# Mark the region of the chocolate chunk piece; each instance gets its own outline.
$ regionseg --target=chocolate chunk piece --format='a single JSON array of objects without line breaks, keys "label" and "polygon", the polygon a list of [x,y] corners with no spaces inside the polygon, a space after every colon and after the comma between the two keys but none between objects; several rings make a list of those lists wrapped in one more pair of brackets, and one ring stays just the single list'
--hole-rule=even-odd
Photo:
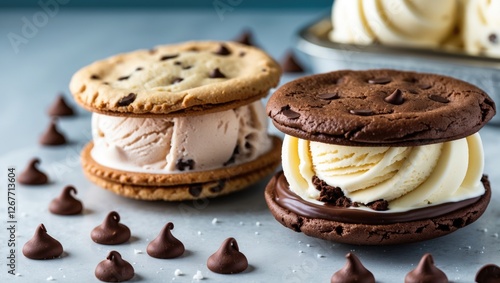
[{"label": "chocolate chunk piece", "polygon": [[437,268],[434,264],[434,262],[431,254],[426,253],[421,259],[417,267],[413,270],[408,273],[405,278],[405,283],[448,283],[448,279],[444,272]]},{"label": "chocolate chunk piece", "polygon": [[176,54],[173,54],[171,55],[165,55],[160,58],[160,61],[163,61],[171,59],[176,58],[180,55]]},{"label": "chocolate chunk piece", "polygon": [[101,79],[100,76],[94,74],[93,76],[92,74],[90,78],[93,80],[100,80]]},{"label": "chocolate chunk piece", "polygon": [[500,267],[494,264],[488,264],[480,268],[476,274],[475,281],[475,282],[480,283],[500,283]]},{"label": "chocolate chunk piece", "polygon": [[225,186],[225,182],[224,180],[220,180],[216,186],[210,188],[210,191],[213,193],[217,193],[221,192],[224,188]]},{"label": "chocolate chunk piece", "polygon": [[39,139],[39,143],[43,145],[51,146],[62,145],[66,143],[66,139],[64,135],[58,130],[55,119],[54,119],[50,122],[49,126]]},{"label": "chocolate chunk piece", "polygon": [[222,244],[220,248],[213,254],[209,257],[207,263],[207,267],[212,271],[216,273],[225,274],[231,274],[238,273],[242,272],[248,268],[248,262],[246,256],[242,253],[239,250],[238,244],[234,238],[227,238]]},{"label": "chocolate chunk piece", "polygon": [[384,200],[375,200],[377,201],[370,202],[366,204],[366,206],[374,210],[379,211],[385,211],[389,209],[388,207],[389,205],[388,201]]},{"label": "chocolate chunk piece", "polygon": [[22,252],[27,258],[40,260],[43,259],[51,259],[56,258],[61,256],[63,252],[63,248],[60,242],[55,239],[48,234],[44,224],[40,224],[37,228],[34,235],[23,247]]},{"label": "chocolate chunk piece", "polygon": [[116,251],[110,251],[106,259],[100,262],[97,266],[95,270],[95,274],[96,278],[102,281],[107,282],[120,282],[127,281],[133,278],[135,273],[134,269],[130,263],[122,259],[121,254]]},{"label": "chocolate chunk piece", "polygon": [[226,76],[221,72],[219,68],[217,68],[213,69],[209,74],[209,77],[212,78],[226,78]]},{"label": "chocolate chunk piece", "polygon": [[286,107],[282,107],[281,113],[285,116],[290,119],[296,119],[300,117],[300,113],[296,112],[292,110],[291,110],[289,106],[284,106]]},{"label": "chocolate chunk piece", "polygon": [[491,33],[488,37],[488,39],[491,43],[496,44],[498,44],[498,38],[497,34],[493,33]]},{"label": "chocolate chunk piece", "polygon": [[348,207],[352,206],[352,201],[344,195],[343,191],[338,187],[329,186],[328,184],[316,176],[313,176],[312,179],[313,184],[318,191],[320,191],[320,196],[318,200],[335,206],[342,207]]},{"label": "chocolate chunk piece", "polygon": [[24,171],[20,174],[17,181],[22,184],[29,185],[40,185],[45,184],[48,182],[48,178],[46,174],[41,171],[37,168],[40,161],[38,158],[33,158],[28,164],[28,165]]},{"label": "chocolate chunk piece", "polygon": [[244,30],[238,37],[234,39],[234,41],[248,46],[254,46],[252,32],[251,34],[250,30]]},{"label": "chocolate chunk piece", "polygon": [[173,223],[169,222],[163,228],[158,236],[148,244],[147,248],[147,252],[150,256],[155,258],[166,259],[175,258],[180,256],[184,253],[185,249],[184,244],[172,235],[171,231],[174,227]]},{"label": "chocolate chunk piece", "polygon": [[183,160],[181,157],[180,159],[178,159],[176,163],[176,167],[179,171],[183,171],[187,169],[186,168],[190,170],[193,170],[195,165],[195,161],[192,159]]},{"label": "chocolate chunk piece", "polygon": [[118,81],[127,80],[131,77],[129,76],[123,76],[121,77],[120,77],[117,79]]},{"label": "chocolate chunk piece", "polygon": [[442,103],[447,103],[450,101],[446,98],[438,95],[432,95],[434,94],[430,95],[429,94],[428,98],[434,101]]},{"label": "chocolate chunk piece", "polygon": [[184,79],[179,77],[175,78],[174,78],[171,83],[174,84],[182,82]]},{"label": "chocolate chunk piece", "polygon": [[126,226],[120,223],[120,217],[118,213],[112,210],[106,217],[101,225],[97,226],[92,230],[91,235],[92,240],[97,243],[107,245],[112,245],[121,244],[127,242],[130,238],[131,234],[130,229]]},{"label": "chocolate chunk piece", "polygon": [[331,283],[375,283],[375,279],[373,274],[363,266],[359,259],[352,253],[346,254],[347,262],[345,266],[341,269],[334,273],[331,278]]},{"label": "chocolate chunk piece", "polygon": [[221,44],[218,49],[214,52],[214,54],[224,56],[230,55],[231,53],[231,51],[223,44]]},{"label": "chocolate chunk piece", "polygon": [[72,116],[74,115],[74,111],[66,102],[63,95],[59,94],[56,99],[50,107],[48,111],[48,115],[55,117],[68,116]]},{"label": "chocolate chunk piece", "polygon": [[377,78],[369,79],[368,82],[370,84],[386,84],[392,81],[392,79],[388,77],[381,77]]},{"label": "chocolate chunk piece", "polygon": [[284,72],[289,73],[300,73],[304,72],[304,69],[295,57],[294,53],[292,51],[288,51],[283,58],[281,62],[281,65]]},{"label": "chocolate chunk piece", "polygon": [[370,116],[374,114],[372,110],[364,109],[355,109],[353,110],[349,110],[349,113],[354,115],[363,116]]},{"label": "chocolate chunk piece", "polygon": [[418,87],[423,90],[426,90],[431,88],[432,86],[430,84],[426,84],[422,83],[423,84],[419,84]]},{"label": "chocolate chunk piece", "polygon": [[140,71],[144,69],[142,67],[138,67],[134,70],[136,71]]},{"label": "chocolate chunk piece", "polygon": [[82,202],[74,198],[73,194],[77,195],[77,190],[72,186],[66,186],[58,197],[52,200],[49,206],[49,211],[54,214],[63,215],[73,215],[82,213],[83,207]]},{"label": "chocolate chunk piece", "polygon": [[327,93],[319,94],[317,97],[324,100],[332,100],[337,99],[339,98],[339,94],[335,92],[331,93]]},{"label": "chocolate chunk piece", "polygon": [[404,100],[402,91],[400,89],[396,89],[395,91],[388,96],[384,98],[384,101],[388,103],[396,105],[400,105],[403,104]]},{"label": "chocolate chunk piece", "polygon": [[135,93],[129,93],[128,95],[123,97],[117,102],[117,106],[121,107],[123,106],[127,106],[134,102],[137,96]]}]

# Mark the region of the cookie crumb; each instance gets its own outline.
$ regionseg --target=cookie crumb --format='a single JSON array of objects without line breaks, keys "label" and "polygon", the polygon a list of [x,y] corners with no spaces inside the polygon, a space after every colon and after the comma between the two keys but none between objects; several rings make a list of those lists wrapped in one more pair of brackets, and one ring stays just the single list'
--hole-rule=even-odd
[{"label": "cookie crumb", "polygon": [[51,276],[50,276],[46,278],[46,281],[55,281],[55,279]]},{"label": "cookie crumb", "polygon": [[302,250],[297,251],[300,253],[304,253],[304,251]]},{"label": "cookie crumb", "polygon": [[260,235],[260,233],[256,231],[255,234],[256,235]]},{"label": "cookie crumb", "polygon": [[198,235],[202,235],[202,232],[200,231],[197,232]]},{"label": "cookie crumb", "polygon": [[262,226],[262,225],[258,220],[256,223],[256,226]]},{"label": "cookie crumb", "polygon": [[218,223],[218,219],[217,218],[213,218],[212,222],[211,223],[215,225],[216,224]]},{"label": "cookie crumb", "polygon": [[134,249],[134,254],[142,254],[143,253],[142,250]]},{"label": "cookie crumb", "polygon": [[325,258],[325,256],[321,254],[317,254],[317,258]]},{"label": "cookie crumb", "polygon": [[176,269],[174,272],[175,277],[176,276],[180,276],[184,275],[182,271],[180,269]]}]

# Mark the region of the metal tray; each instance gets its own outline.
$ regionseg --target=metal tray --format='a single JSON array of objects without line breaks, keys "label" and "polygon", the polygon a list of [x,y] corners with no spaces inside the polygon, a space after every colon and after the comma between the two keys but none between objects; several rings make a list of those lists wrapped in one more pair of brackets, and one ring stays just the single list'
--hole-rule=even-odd
[{"label": "metal tray", "polygon": [[[322,18],[299,30],[297,45],[298,49],[309,55],[314,72],[320,73],[343,69],[362,69],[385,68],[408,70],[441,74],[458,78],[478,86],[490,95],[496,103],[500,103],[500,58],[493,58],[482,56],[474,56],[456,51],[422,49],[386,46],[373,44],[369,45],[343,44],[330,41],[328,35],[332,29],[331,18]],[[500,115],[496,115],[488,124],[500,126]]]}]

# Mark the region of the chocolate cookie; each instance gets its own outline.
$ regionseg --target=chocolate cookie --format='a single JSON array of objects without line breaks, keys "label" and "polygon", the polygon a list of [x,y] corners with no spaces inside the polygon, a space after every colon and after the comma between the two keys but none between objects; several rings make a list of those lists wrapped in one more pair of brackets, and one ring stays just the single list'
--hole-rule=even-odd
[{"label": "chocolate cookie", "polygon": [[285,133],[282,151],[283,172],[275,176],[266,188],[266,201],[275,218],[287,227],[314,237],[352,244],[379,245],[407,243],[430,239],[448,234],[473,222],[481,216],[489,203],[491,191],[487,176],[483,175],[484,153],[478,131],[495,113],[495,105],[488,95],[470,84],[445,76],[390,70],[370,70],[366,71],[341,71],[305,77],[286,84],[275,92],[268,102],[267,111],[276,126]]},{"label": "chocolate cookie", "polygon": [[457,79],[439,75],[391,70],[378,70],[354,71],[346,70],[304,77],[285,84],[274,93],[267,104],[267,111],[275,126],[284,133],[308,140],[344,145],[359,146],[367,145],[374,146],[383,145],[392,146],[413,146],[446,141],[465,137],[476,132],[495,115],[495,104],[489,96],[477,87]]}]

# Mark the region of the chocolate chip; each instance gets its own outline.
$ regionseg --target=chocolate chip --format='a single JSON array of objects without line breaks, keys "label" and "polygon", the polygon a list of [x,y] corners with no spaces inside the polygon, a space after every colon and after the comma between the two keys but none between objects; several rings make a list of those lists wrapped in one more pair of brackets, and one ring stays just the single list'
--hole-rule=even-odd
[{"label": "chocolate chip", "polygon": [[60,242],[55,239],[48,234],[44,224],[40,224],[37,228],[34,235],[23,247],[22,252],[27,258],[40,260],[45,259],[51,259],[56,258],[61,256],[63,252],[63,248]]},{"label": "chocolate chip", "polygon": [[108,85],[110,84],[108,82],[104,82],[101,84]]},{"label": "chocolate chip", "polygon": [[76,195],[78,191],[72,186],[66,186],[58,197],[52,200],[49,206],[49,211],[54,214],[63,215],[72,215],[79,214],[83,211],[83,206],[81,202],[73,197],[72,193]]},{"label": "chocolate chip", "polygon": [[246,54],[247,53],[242,51],[239,53],[239,57],[244,57]]},{"label": "chocolate chip", "polygon": [[195,165],[195,161],[192,159],[188,159],[184,161],[181,157],[180,159],[178,159],[176,163],[176,168],[180,171],[184,171],[187,167],[189,170],[193,170]]},{"label": "chocolate chip", "polygon": [[94,74],[93,76],[92,74],[90,78],[93,80],[100,80],[100,77],[99,76]]},{"label": "chocolate chip", "polygon": [[234,41],[248,46],[254,46],[252,38],[253,38],[252,33],[248,30],[244,30],[236,39],[235,37]]},{"label": "chocolate chip", "polygon": [[46,174],[42,172],[37,168],[40,161],[38,158],[33,158],[29,163],[25,170],[20,174],[17,180],[19,183],[27,185],[40,185],[45,184],[48,182],[48,178]]},{"label": "chocolate chip", "polygon": [[184,70],[186,70],[192,68],[192,66],[188,65],[181,68]]},{"label": "chocolate chip", "polygon": [[127,106],[134,102],[137,96],[135,93],[129,93],[128,95],[123,97],[117,102],[117,106],[121,107],[123,106]]},{"label": "chocolate chip", "polygon": [[121,244],[127,242],[130,238],[131,234],[130,229],[126,226],[120,223],[120,216],[116,211],[111,211],[104,220],[101,225],[97,226],[92,230],[91,235],[92,240],[97,243],[107,245],[112,245]]},{"label": "chocolate chip", "polygon": [[47,113],[51,116],[55,116],[59,117],[66,116],[72,116],[74,115],[74,111],[66,102],[63,95],[62,94],[58,95],[56,99],[50,107]]},{"label": "chocolate chip", "polygon": [[442,103],[447,103],[450,101],[447,98],[437,95],[432,94],[428,96],[428,98],[434,101]]},{"label": "chocolate chip", "polygon": [[109,252],[109,253],[105,260],[101,261],[97,266],[94,273],[97,279],[106,282],[120,282],[127,281],[133,278],[135,274],[134,269],[130,263],[122,259],[121,254],[115,250]]},{"label": "chocolate chip", "polygon": [[231,51],[223,44],[221,44],[218,49],[214,52],[214,54],[224,56],[230,55],[231,53]]},{"label": "chocolate chip", "polygon": [[140,71],[144,69],[142,67],[138,67],[134,70],[136,71]]},{"label": "chocolate chip", "polygon": [[51,146],[62,145],[66,143],[66,139],[63,133],[60,132],[57,127],[56,123],[56,119],[54,119],[50,122],[49,126],[39,139],[39,143],[43,145]]},{"label": "chocolate chip", "polygon": [[415,89],[408,89],[407,91],[412,94],[418,94],[419,92]]},{"label": "chocolate chip", "polygon": [[174,84],[182,82],[184,79],[179,77],[175,78],[174,78],[171,83]]},{"label": "chocolate chip", "polygon": [[488,37],[488,39],[491,43],[496,44],[498,44],[498,38],[497,34],[493,33],[491,33]]},{"label": "chocolate chip", "polygon": [[281,108],[281,113],[285,116],[290,119],[296,119],[300,117],[300,113],[294,111],[290,109],[290,108],[288,105]]},{"label": "chocolate chip", "polygon": [[218,69],[220,68],[216,68],[212,70],[209,75],[210,78],[226,78],[226,76]]},{"label": "chocolate chip", "polygon": [[402,80],[405,82],[412,83],[416,83],[418,80],[416,78],[410,77],[408,78],[403,78]]},{"label": "chocolate chip", "polygon": [[333,93],[327,93],[319,94],[317,97],[321,99],[328,100],[332,100],[337,99],[339,98],[339,94],[335,92],[331,92]]},{"label": "chocolate chip", "polygon": [[403,104],[404,100],[402,91],[400,89],[396,89],[395,91],[388,96],[384,98],[384,101],[388,103],[396,105],[400,105]]},{"label": "chocolate chip", "polygon": [[240,154],[239,153],[239,147],[237,144],[236,147],[235,147],[231,156],[227,161],[223,163],[223,166],[227,166],[234,163],[236,159],[236,155]]},{"label": "chocolate chip", "polygon": [[163,61],[171,59],[176,58],[180,55],[176,54],[172,54],[174,55],[165,55],[160,58],[160,61]]},{"label": "chocolate chip", "polygon": [[201,184],[193,184],[189,187],[188,191],[193,197],[197,197],[202,194],[201,193],[203,188]]},{"label": "chocolate chip", "polygon": [[246,256],[242,253],[239,250],[238,244],[234,238],[227,238],[222,244],[220,248],[213,254],[208,258],[207,263],[207,267],[212,271],[216,273],[223,274],[233,274],[242,272],[248,268],[248,262]]},{"label": "chocolate chip", "polygon": [[171,231],[174,227],[174,224],[172,222],[168,222],[163,228],[157,237],[148,244],[147,248],[147,252],[151,257],[163,259],[168,259],[175,258],[180,256],[184,253],[185,249],[184,244],[172,235]]},{"label": "chocolate chip", "polygon": [[124,80],[128,80],[130,76],[123,76],[121,77],[120,77],[116,80],[120,81]]},{"label": "chocolate chip", "polygon": [[419,84],[418,87],[423,90],[426,90],[431,88],[432,86],[433,85],[425,84]]},{"label": "chocolate chip", "polygon": [[157,50],[158,49],[153,48],[151,49],[147,52],[151,55],[156,54]]},{"label": "chocolate chip", "polygon": [[210,191],[213,193],[217,193],[221,192],[224,188],[225,186],[225,182],[224,180],[220,180],[216,186],[210,188]]},{"label": "chocolate chip", "polygon": [[352,206],[352,201],[344,195],[343,191],[338,187],[329,186],[327,183],[316,176],[312,176],[312,182],[316,189],[316,190],[320,191],[320,195],[318,199],[319,201],[323,202],[339,207],[348,207]]},{"label": "chocolate chip", "polygon": [[427,253],[421,259],[417,267],[413,270],[408,273],[405,277],[405,283],[427,282],[440,283],[447,283],[448,279],[444,272],[437,268],[434,264],[433,258],[432,258],[431,254]]},{"label": "chocolate chip", "polygon": [[304,72],[304,69],[295,57],[294,53],[291,51],[287,51],[281,62],[281,65],[284,72],[289,73],[299,73]]},{"label": "chocolate chip", "polygon": [[347,261],[344,267],[333,274],[331,278],[331,282],[349,282],[370,283],[374,283],[376,282],[373,274],[363,266],[359,259],[352,253],[348,253],[345,257],[346,257]]},{"label": "chocolate chip", "polygon": [[353,110],[350,110],[349,113],[354,115],[363,116],[370,116],[374,114],[375,113],[371,110],[365,109],[357,109]]},{"label": "chocolate chip", "polygon": [[380,78],[369,79],[368,82],[370,84],[386,84],[392,81],[392,79],[387,77],[378,77]]},{"label": "chocolate chip", "polygon": [[180,65],[183,63],[179,61],[175,61],[174,64],[175,65]]},{"label": "chocolate chip", "polygon": [[500,267],[494,264],[488,264],[480,268],[480,270],[476,273],[475,282],[480,283],[491,283],[500,282]]}]

